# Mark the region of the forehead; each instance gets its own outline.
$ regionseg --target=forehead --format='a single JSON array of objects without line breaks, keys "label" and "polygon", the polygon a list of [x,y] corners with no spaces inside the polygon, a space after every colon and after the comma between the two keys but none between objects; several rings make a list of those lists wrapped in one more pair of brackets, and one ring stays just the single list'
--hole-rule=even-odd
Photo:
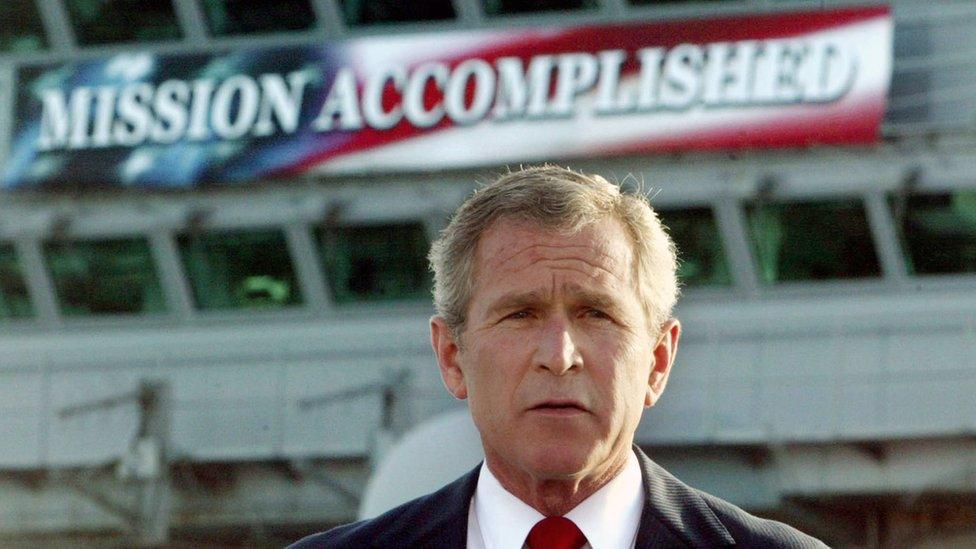
[{"label": "forehead", "polygon": [[[506,219],[497,220],[484,232],[476,248],[474,274],[474,288],[483,287],[497,281],[496,277],[530,272],[535,267],[567,270],[581,275],[583,280],[620,285],[632,286],[633,276],[633,244],[623,224],[614,218],[609,217],[588,225],[574,233],[545,228],[535,223]],[[509,279],[510,283],[518,284],[519,277]]]}]

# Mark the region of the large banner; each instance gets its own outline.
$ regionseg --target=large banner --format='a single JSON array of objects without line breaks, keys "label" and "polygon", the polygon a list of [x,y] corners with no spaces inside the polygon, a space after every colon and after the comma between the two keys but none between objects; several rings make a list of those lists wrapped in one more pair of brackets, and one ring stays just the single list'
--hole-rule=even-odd
[{"label": "large banner", "polygon": [[103,186],[189,187],[204,183],[232,183],[299,174],[369,173],[425,170],[662,151],[855,144],[876,141],[891,74],[892,24],[889,9],[883,6],[689,20],[561,28],[523,28],[360,38],[311,46],[193,55],[161,55],[133,52],[98,59],[20,68],[14,132],[3,184],[8,187]]}]

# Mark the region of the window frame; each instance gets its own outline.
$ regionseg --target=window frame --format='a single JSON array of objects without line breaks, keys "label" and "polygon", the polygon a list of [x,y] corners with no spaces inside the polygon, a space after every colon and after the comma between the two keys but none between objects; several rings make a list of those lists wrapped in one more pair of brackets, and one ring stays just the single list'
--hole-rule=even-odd
[{"label": "window frame", "polygon": [[[23,54],[29,55],[49,51],[53,48],[53,43],[49,35],[42,10],[36,0],[21,0],[26,4],[33,8],[32,16],[36,18],[37,28],[31,31],[38,31],[41,42],[40,46],[36,49],[16,51],[14,50],[6,50],[0,49],[0,55],[6,55],[15,56]],[[22,33],[15,36],[24,36],[30,33]]]},{"label": "window frame", "polygon": [[[652,205],[655,212],[662,218],[661,212],[704,209],[710,212],[719,240],[722,258],[728,271],[729,283],[724,285],[680,286],[682,297],[691,294],[697,297],[722,295],[737,289],[737,278],[735,274],[728,239],[727,233],[724,229],[721,217],[715,204],[707,202],[699,204],[684,203],[669,205],[656,204]],[[682,249],[678,247],[678,256],[680,261]],[[661,219],[662,223],[667,224],[665,219]],[[669,238],[671,235],[669,230]]]},{"label": "window frame", "polygon": [[[328,282],[329,298],[335,308],[343,310],[349,308],[366,306],[370,308],[399,304],[406,305],[431,302],[430,287],[424,292],[418,292],[418,295],[425,295],[425,300],[412,297],[399,297],[393,298],[371,297],[364,299],[351,298],[345,301],[339,300],[334,284],[334,280],[327,268],[324,252],[324,243],[318,234],[331,230],[350,230],[376,228],[416,226],[423,234],[425,246],[428,250],[432,243],[430,231],[426,220],[417,218],[401,218],[399,219],[387,219],[365,220],[356,222],[320,223],[309,226],[316,252],[316,258],[324,275]],[[432,285],[434,279],[427,268],[428,263],[426,253],[421,260],[425,266],[424,271]]]},{"label": "window frame", "polygon": [[[838,192],[834,188],[822,189],[805,188],[782,191],[777,190],[765,195],[761,190],[747,197],[740,198],[737,205],[745,223],[743,227],[753,273],[758,284],[758,292],[761,296],[774,298],[794,296],[803,297],[821,294],[839,292],[846,289],[854,292],[873,293],[890,291],[897,281],[885,268],[879,235],[871,218],[873,214],[869,211],[867,191],[852,188],[849,192]],[[767,283],[763,281],[760,275],[759,261],[748,226],[747,204],[761,200],[777,204],[810,202],[855,200],[860,203],[863,212],[878,264],[879,271],[877,276],[858,278],[815,280],[796,280]]]},{"label": "window frame", "polygon": [[139,48],[144,48],[146,44],[186,43],[190,35],[189,30],[181,17],[180,10],[177,5],[182,0],[154,0],[158,2],[164,2],[171,8],[176,36],[151,39],[142,39],[135,37],[130,40],[114,40],[99,42],[85,43],[81,35],[81,26],[84,22],[75,20],[70,5],[73,0],[56,0],[60,5],[65,23],[70,27],[73,44],[76,48],[82,48],[86,49],[110,46],[122,48],[129,51]]},{"label": "window frame", "polygon": [[[216,224],[206,223],[199,226],[184,226],[169,233],[168,237],[172,243],[178,264],[181,281],[187,292],[191,314],[198,317],[232,318],[256,315],[262,316],[289,315],[296,311],[301,312],[311,310],[314,305],[307,297],[306,287],[297,264],[295,252],[289,239],[287,227],[280,223],[248,224]],[[211,234],[242,232],[263,232],[271,231],[280,233],[285,243],[285,251],[289,258],[299,297],[298,303],[284,305],[280,307],[221,307],[210,309],[202,308],[197,302],[191,278],[187,270],[186,262],[179,241],[180,237],[188,233]]]},{"label": "window frame", "polygon": [[718,185],[703,184],[694,188],[683,187],[661,188],[652,188],[645,194],[654,210],[672,210],[706,208],[712,212],[721,243],[725,261],[728,267],[731,281],[728,286],[681,287],[678,308],[684,302],[706,302],[711,300],[722,299],[738,294],[743,295],[748,293],[749,286],[738,267],[741,262],[735,250],[735,233],[721,210],[723,203],[727,201],[728,188]]},{"label": "window frame", "polygon": [[[241,32],[215,33],[212,24],[211,17],[207,8],[207,0],[192,0],[199,13],[192,16],[201,18],[203,25],[203,31],[206,36],[214,39],[235,38],[244,38],[273,35],[304,35],[314,32],[322,26],[321,20],[322,15],[317,12],[316,0],[305,0],[312,15],[312,21],[306,28],[289,30],[283,29],[262,30]],[[213,0],[213,1],[226,3],[227,0]]]},{"label": "window frame", "polygon": [[897,221],[892,214],[887,201],[894,194],[899,193],[929,195],[950,193],[959,191],[970,192],[976,192],[976,185],[970,181],[945,179],[943,180],[920,180],[886,190],[882,198],[885,202],[885,209],[894,229],[896,242],[901,255],[900,260],[911,286],[919,290],[934,291],[946,289],[964,289],[976,287],[976,273],[908,273],[907,267],[910,254],[902,237]]},{"label": "window frame", "polygon": [[[43,271],[53,300],[56,313],[56,322],[67,324],[105,324],[110,325],[143,320],[150,322],[165,321],[173,316],[173,304],[168,293],[152,239],[152,235],[135,231],[116,232],[92,234],[85,232],[68,232],[61,234],[48,234],[36,240],[37,250],[43,263]],[[106,314],[67,314],[58,293],[57,283],[49,262],[46,248],[48,244],[60,242],[70,243],[89,242],[101,242],[126,239],[144,240],[147,246],[151,266],[163,298],[163,310],[155,312],[126,312]]]},{"label": "window frame", "polygon": [[21,280],[27,291],[26,294],[30,309],[30,314],[26,316],[15,317],[13,316],[0,316],[0,326],[7,327],[7,326],[30,325],[36,324],[41,316],[34,296],[31,287],[29,279],[29,273],[22,256],[21,249],[14,240],[6,239],[0,239],[0,249],[5,248],[9,248],[14,258],[14,263],[19,273]]}]

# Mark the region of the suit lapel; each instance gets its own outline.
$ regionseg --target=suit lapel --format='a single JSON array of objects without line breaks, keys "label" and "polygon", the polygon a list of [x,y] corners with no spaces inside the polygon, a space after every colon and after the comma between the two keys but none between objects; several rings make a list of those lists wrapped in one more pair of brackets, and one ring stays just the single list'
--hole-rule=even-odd
[{"label": "suit lapel", "polygon": [[447,500],[444,504],[448,514],[440,532],[431,537],[436,540],[430,547],[465,547],[467,543],[467,534],[469,507],[478,482],[480,467],[480,463],[474,469],[454,483],[454,488],[447,496]]},{"label": "suit lapel", "polygon": [[[636,543],[636,548],[700,547],[704,548],[734,546],[735,541],[700,495],[655,463],[635,445],[633,449],[640,464],[645,492],[645,503],[640,522]],[[396,541],[403,546],[422,547],[465,547],[467,542],[468,509],[477,486],[480,464],[473,470],[438,492],[430,502],[430,514],[423,524],[408,533],[403,531]]]},{"label": "suit lapel", "polygon": [[636,548],[663,547],[711,547],[736,545],[734,539],[697,492],[685,485],[646,456],[638,447],[633,447],[641,467],[646,498],[637,537]]},{"label": "suit lapel", "polygon": [[398,517],[390,522],[390,528],[377,535],[372,541],[370,546],[375,548],[402,547],[429,549],[438,549],[446,547],[465,547],[467,542],[467,530],[469,505],[476,488],[479,476],[480,464],[470,472],[420,501],[407,515]]}]

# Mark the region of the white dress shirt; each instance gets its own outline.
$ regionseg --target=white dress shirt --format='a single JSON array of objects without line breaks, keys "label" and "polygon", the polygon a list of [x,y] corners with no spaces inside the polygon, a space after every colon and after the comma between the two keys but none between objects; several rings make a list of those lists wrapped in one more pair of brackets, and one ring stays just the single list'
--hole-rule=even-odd
[{"label": "white dress shirt", "polygon": [[[564,516],[574,522],[587,538],[588,544],[583,546],[592,549],[630,549],[634,547],[644,502],[644,490],[639,464],[634,453],[630,452],[625,467],[618,475]],[[468,549],[518,549],[523,547],[529,532],[534,525],[546,517],[503,488],[484,462],[479,473],[478,483],[469,507],[467,542]]]}]

